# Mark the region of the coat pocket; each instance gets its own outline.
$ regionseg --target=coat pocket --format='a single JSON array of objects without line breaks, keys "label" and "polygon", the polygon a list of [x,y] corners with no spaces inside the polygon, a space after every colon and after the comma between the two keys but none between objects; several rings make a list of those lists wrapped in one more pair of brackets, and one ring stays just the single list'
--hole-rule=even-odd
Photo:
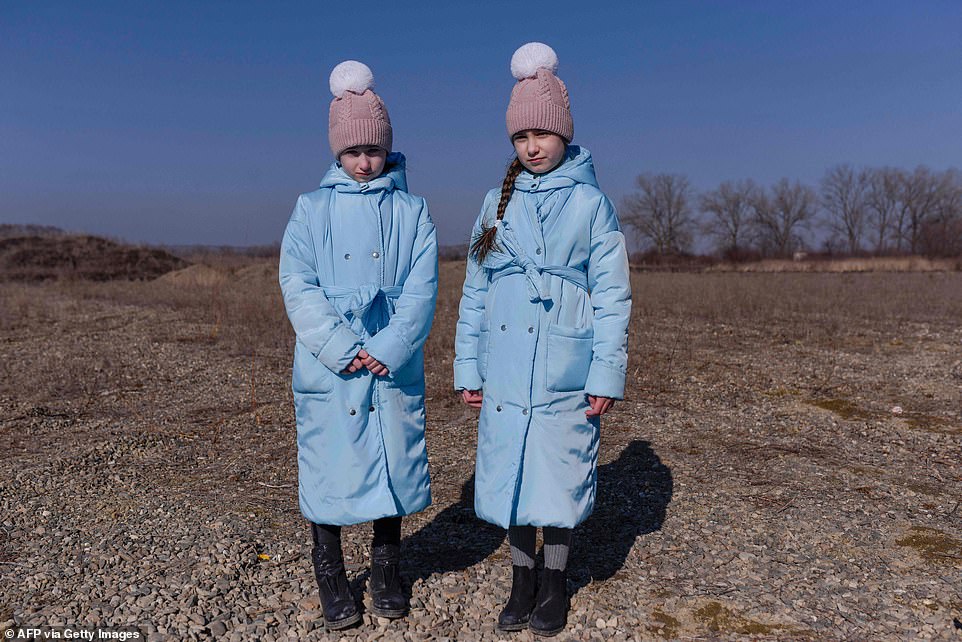
[{"label": "coat pocket", "polygon": [[584,390],[593,353],[593,331],[592,327],[580,328],[550,324],[547,329],[546,354],[546,389],[551,392],[570,392]]},{"label": "coat pocket", "polygon": [[328,394],[333,391],[334,383],[334,374],[310,352],[311,351],[298,340],[295,344],[295,353],[292,374],[292,388],[295,393],[304,394]]},{"label": "coat pocket", "polygon": [[479,330],[479,335],[477,349],[477,367],[478,373],[484,382],[487,378],[487,370],[488,356],[490,341],[490,324],[487,318],[483,318],[481,322]]}]

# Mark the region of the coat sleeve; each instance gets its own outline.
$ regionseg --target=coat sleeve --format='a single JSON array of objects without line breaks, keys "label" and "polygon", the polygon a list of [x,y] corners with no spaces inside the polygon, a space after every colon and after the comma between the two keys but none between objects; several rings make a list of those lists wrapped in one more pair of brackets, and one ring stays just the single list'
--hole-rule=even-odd
[{"label": "coat sleeve", "polygon": [[[483,383],[477,369],[477,352],[481,321],[484,311],[485,302],[489,284],[487,272],[469,255],[467,259],[466,272],[459,309],[459,317],[456,328],[454,370],[454,390],[480,390]],[[485,201],[480,215],[472,230],[471,237],[472,241],[481,232],[481,223],[490,198],[490,194]]]},{"label": "coat sleeve", "polygon": [[584,392],[590,395],[622,399],[624,395],[627,361],[627,333],[631,308],[631,294],[628,262],[624,236],[620,229],[616,212],[610,201],[602,195],[599,206],[593,217],[591,229],[590,254],[587,277],[593,311],[593,356]]},{"label": "coat sleeve", "polygon": [[426,341],[432,325],[438,289],[438,249],[435,226],[429,214],[426,202],[422,198],[414,247],[414,255],[411,268],[402,286],[402,292],[395,304],[395,311],[388,324],[365,342],[364,349],[393,373],[403,367]]},{"label": "coat sleeve", "polygon": [[298,200],[282,239],[279,267],[279,280],[287,313],[298,340],[322,363],[335,373],[340,373],[351,361],[361,347],[361,340],[337,312],[325,295],[319,283],[313,241],[307,219],[307,209],[311,206],[302,195]]}]

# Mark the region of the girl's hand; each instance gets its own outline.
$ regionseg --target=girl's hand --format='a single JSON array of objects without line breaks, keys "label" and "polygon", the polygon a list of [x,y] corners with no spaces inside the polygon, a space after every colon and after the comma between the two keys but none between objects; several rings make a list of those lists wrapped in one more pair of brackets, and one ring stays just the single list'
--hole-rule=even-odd
[{"label": "girl's hand", "polygon": [[585,413],[587,417],[598,416],[604,415],[606,413],[614,406],[615,400],[612,398],[587,395],[587,397],[590,407]]},{"label": "girl's hand", "polygon": [[480,390],[462,390],[462,400],[468,405],[474,408],[481,408],[483,399],[483,392]]},{"label": "girl's hand", "polygon": [[364,365],[361,360],[360,353],[354,357],[350,364],[343,370],[342,369],[342,374],[352,374],[356,372],[361,369]]},{"label": "girl's hand", "polygon": [[380,376],[387,376],[389,373],[389,369],[378,361],[363,349],[361,349],[358,354],[363,366],[367,368],[372,374]]}]

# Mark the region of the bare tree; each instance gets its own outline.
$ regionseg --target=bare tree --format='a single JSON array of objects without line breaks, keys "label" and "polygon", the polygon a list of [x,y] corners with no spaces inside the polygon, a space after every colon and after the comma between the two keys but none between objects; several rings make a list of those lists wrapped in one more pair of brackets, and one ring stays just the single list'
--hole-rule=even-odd
[{"label": "bare tree", "polygon": [[817,212],[817,195],[813,189],[796,181],[792,183],[786,178],[782,178],[772,187],[769,194],[761,190],[753,201],[753,219],[759,235],[760,249],[767,254],[785,257],[789,256],[804,243],[801,235]]},{"label": "bare tree", "polygon": [[962,172],[956,169],[950,169],[945,172],[937,175],[937,184],[936,199],[933,207],[923,222],[920,240],[920,252],[930,256],[951,256],[962,255]]},{"label": "bare tree", "polygon": [[829,217],[828,221],[833,233],[845,240],[849,254],[855,255],[862,250],[862,239],[867,211],[866,198],[868,179],[866,172],[854,169],[851,165],[844,164],[835,166],[827,171],[821,182],[821,203]]},{"label": "bare tree", "polygon": [[694,222],[691,203],[695,195],[687,178],[676,174],[646,174],[638,175],[636,182],[639,192],[625,197],[621,218],[625,225],[633,229],[641,242],[660,254],[666,254],[687,252],[692,245]]},{"label": "bare tree", "polygon": [[702,212],[707,215],[703,230],[715,239],[722,254],[737,254],[747,248],[751,241],[753,208],[752,203],[760,189],[751,179],[736,182],[728,181],[721,183],[718,188],[702,195],[699,205]]},{"label": "bare tree", "polygon": [[942,178],[924,166],[918,166],[912,173],[903,175],[901,194],[902,207],[900,211],[899,224],[900,239],[899,248],[903,247],[902,240],[911,254],[917,254],[920,250],[920,243],[922,232],[928,217],[932,215],[937,207],[940,196]]},{"label": "bare tree", "polygon": [[905,175],[904,170],[888,167],[866,170],[867,180],[865,199],[867,214],[866,223],[869,230],[870,241],[873,245],[875,254],[887,253],[900,236],[898,230],[894,229],[899,219],[899,215],[904,209],[901,199],[901,186]]}]

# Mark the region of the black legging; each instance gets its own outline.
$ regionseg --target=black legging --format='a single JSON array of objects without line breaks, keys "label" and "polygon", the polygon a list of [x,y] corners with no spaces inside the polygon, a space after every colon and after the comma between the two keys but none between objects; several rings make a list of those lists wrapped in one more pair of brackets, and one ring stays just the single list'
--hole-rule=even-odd
[{"label": "black legging", "polygon": [[[400,545],[402,516],[377,519],[373,521],[373,546],[379,546],[387,544]],[[312,523],[312,532],[314,544],[340,544],[341,526]]]}]

